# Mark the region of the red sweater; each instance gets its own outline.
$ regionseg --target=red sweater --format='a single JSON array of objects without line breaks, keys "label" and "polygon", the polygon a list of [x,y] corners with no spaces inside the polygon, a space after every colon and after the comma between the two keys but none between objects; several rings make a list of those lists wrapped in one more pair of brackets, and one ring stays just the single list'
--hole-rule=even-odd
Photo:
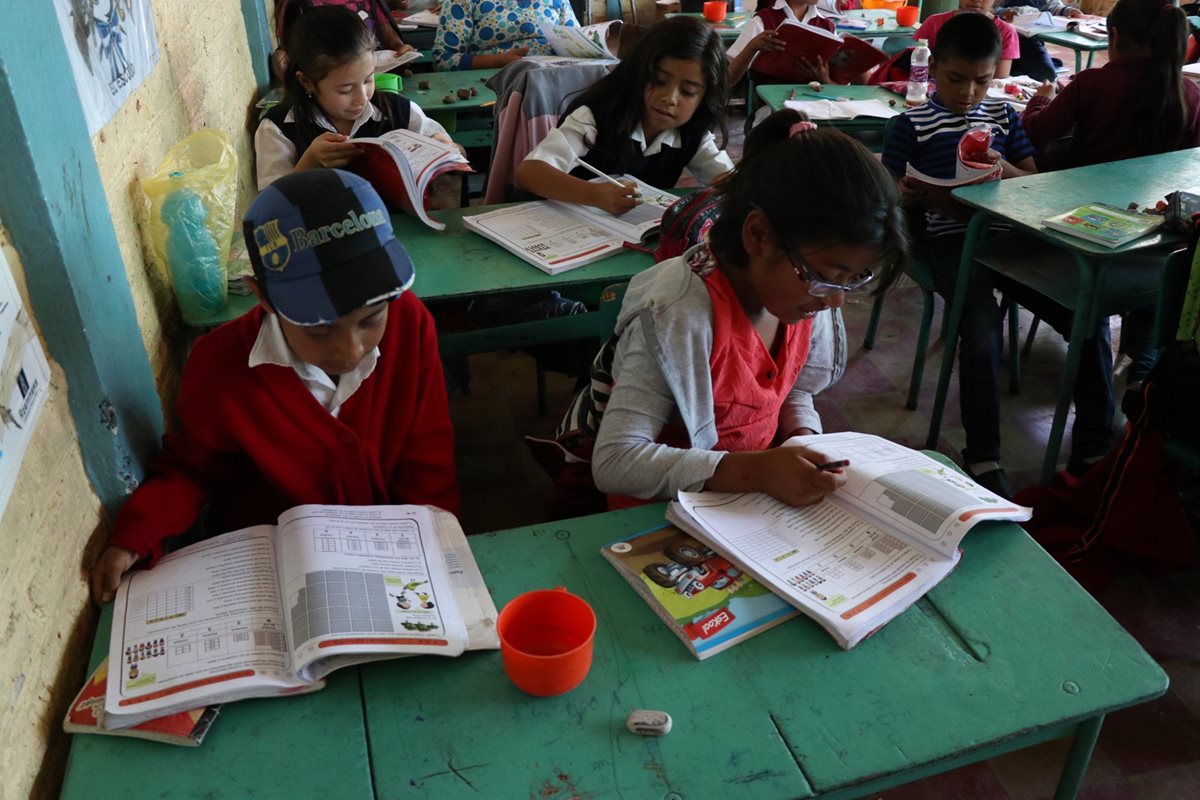
[{"label": "red sweater", "polygon": [[185,366],[177,404],[178,428],[164,437],[162,452],[150,462],[146,477],[117,514],[114,544],[155,560],[162,554],[164,540],[188,531],[207,502],[210,506],[207,530],[218,533],[258,524],[274,524],[278,515],[292,506],[309,503],[355,505],[411,503],[436,505],[457,514],[459,506],[451,422],[433,320],[417,297],[408,291],[392,302],[375,369],[333,417],[316,399],[290,367],[273,365],[247,366],[265,313],[261,306],[198,340]]},{"label": "red sweater", "polygon": [[[1042,170],[1074,167],[1108,162],[1152,154],[1136,140],[1133,125],[1140,99],[1155,90],[1150,81],[1147,59],[1125,57],[1096,69],[1089,69],[1079,73],[1069,85],[1053,99],[1034,97],[1021,117],[1026,133],[1039,151],[1038,164]],[[1171,150],[1200,146],[1200,87],[1184,78],[1183,85],[1185,129],[1180,141]],[[1064,150],[1047,153],[1046,148],[1062,138],[1074,134]]]}]

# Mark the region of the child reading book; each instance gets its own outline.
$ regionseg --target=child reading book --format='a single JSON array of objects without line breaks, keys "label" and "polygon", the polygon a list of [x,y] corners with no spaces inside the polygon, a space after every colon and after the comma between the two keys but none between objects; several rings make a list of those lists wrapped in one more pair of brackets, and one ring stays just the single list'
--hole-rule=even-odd
[{"label": "child reading book", "polygon": [[342,170],[310,170],[282,177],[257,196],[242,222],[255,277],[248,280],[260,303],[254,310],[198,340],[186,363],[177,400],[177,424],[148,468],[145,478],[117,514],[114,537],[91,570],[91,590],[96,601],[109,600],[125,572],[139,562],[152,566],[169,540],[190,530],[207,504],[207,531],[219,532],[274,522],[285,509],[304,503],[355,505],[402,503],[435,505],[457,514],[459,504],[451,425],[433,321],[421,302],[408,290],[414,278],[413,264],[393,234],[388,212],[368,182]]},{"label": "child reading book", "polygon": [[706,22],[686,17],[675,17],[654,25],[623,61],[569,104],[565,117],[522,162],[514,175],[518,184],[545,198],[593,206],[617,216],[640,205],[632,183],[595,182],[585,163],[607,175],[627,174],[660,189],[674,188],[685,167],[702,182],[711,183],[734,167],[727,154],[718,147],[711,127],[720,126],[724,135],[724,117],[728,86],[723,48],[718,35]]},{"label": "child reading book", "polygon": [[258,186],[260,190],[281,176],[296,170],[344,167],[360,153],[352,139],[377,136],[393,129],[405,129],[449,143],[450,139],[444,128],[404,97],[393,92],[375,92],[373,45],[370,33],[356,14],[341,6],[312,8],[299,16],[287,30],[286,47],[285,101],[268,112],[254,136]]},{"label": "child reading book", "polygon": [[843,304],[845,293],[890,280],[906,249],[896,186],[865,147],[843,134],[800,119],[799,113],[784,109],[762,123],[775,133],[773,144],[756,149],[720,187],[722,209],[705,242],[634,277],[626,293],[610,348],[611,381],[601,392],[594,381],[584,417],[600,418],[591,465],[597,488],[608,493],[611,508],[675,495],[679,490],[763,491],[790,505],[812,503],[836,489],[842,477],[821,453],[803,447],[782,449],[772,446],[790,435],[820,431],[820,419],[812,409],[813,375],[804,375],[813,354],[813,318]]},{"label": "child reading book", "polygon": [[[739,36],[726,52],[730,84],[736,84],[746,73],[757,53],[782,52],[786,45],[775,30],[786,20],[791,20],[834,32],[836,15],[820,7],[819,0],[777,0],[773,5],[760,7],[751,19],[746,22]],[[810,75],[804,81],[815,80],[826,82],[830,79],[823,63],[809,64]],[[769,76],[755,74],[755,83],[779,82]]]}]

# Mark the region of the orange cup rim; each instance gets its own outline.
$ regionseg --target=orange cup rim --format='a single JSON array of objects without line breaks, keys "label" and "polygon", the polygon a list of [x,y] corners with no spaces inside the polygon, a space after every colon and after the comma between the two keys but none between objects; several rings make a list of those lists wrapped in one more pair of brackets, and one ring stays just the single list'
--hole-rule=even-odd
[{"label": "orange cup rim", "polygon": [[[559,659],[573,655],[593,642],[597,626],[597,620],[595,612],[587,601],[580,597],[560,587],[555,589],[532,590],[521,594],[509,601],[501,610],[497,618],[496,630],[502,644],[513,652],[521,654],[524,658],[537,659]],[[504,619],[515,601],[522,598],[546,593],[557,594],[564,594],[577,600],[587,612],[588,618],[588,629],[582,642],[571,650],[549,655],[530,654],[508,641],[504,633]]]}]

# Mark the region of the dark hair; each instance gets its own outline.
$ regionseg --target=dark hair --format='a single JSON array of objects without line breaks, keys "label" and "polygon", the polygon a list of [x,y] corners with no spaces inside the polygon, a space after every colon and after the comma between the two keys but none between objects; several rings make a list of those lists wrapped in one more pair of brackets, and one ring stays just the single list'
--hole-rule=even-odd
[{"label": "dark hair", "polygon": [[[292,110],[299,140],[297,156],[301,156],[314,139],[325,131],[314,121],[320,109],[316,101],[300,83],[297,73],[301,72],[313,85],[323,79],[330,71],[373,52],[374,42],[371,34],[360,17],[345,6],[320,6],[307,9],[290,22],[286,35],[285,50],[287,62],[284,78],[285,102]],[[386,104],[375,104],[383,113],[390,118]]]},{"label": "dark hair", "polygon": [[805,118],[796,110],[784,109],[771,114],[747,136],[744,157],[732,175],[720,184],[721,212],[709,233],[710,248],[720,260],[744,268],[748,259],[742,243],[742,226],[749,213],[756,208],[764,212],[781,247],[789,250],[847,244],[875,247],[880,251],[882,266],[876,285],[885,288],[907,261],[906,225],[895,180],[863,144],[832,128],[819,128],[791,135],[791,127]]},{"label": "dark hair", "polygon": [[654,70],[665,57],[700,62],[705,84],[704,95],[692,118],[680,128],[684,135],[719,128],[723,142],[726,137],[725,114],[728,92],[727,60],[721,38],[708,23],[694,18],[673,17],[653,25],[631,52],[607,75],[582,92],[568,106],[562,117],[585,105],[592,111],[597,122],[597,147],[626,140],[642,121],[644,114],[644,96],[646,88],[655,78]]},{"label": "dark hair", "polygon": [[980,13],[963,11],[954,14],[938,31],[932,47],[932,56],[939,61],[957,58],[972,62],[988,61],[999,62],[1002,54],[1002,43],[999,31],[992,19]]},{"label": "dark hair", "polygon": [[1141,92],[1137,107],[1128,111],[1133,116],[1133,130],[1143,155],[1175,150],[1183,145],[1186,123],[1181,70],[1186,51],[1190,27],[1185,12],[1167,0],[1119,0],[1107,17],[1109,31],[1117,31],[1118,48],[1144,49],[1150,53],[1149,72],[1152,78],[1152,89]]}]

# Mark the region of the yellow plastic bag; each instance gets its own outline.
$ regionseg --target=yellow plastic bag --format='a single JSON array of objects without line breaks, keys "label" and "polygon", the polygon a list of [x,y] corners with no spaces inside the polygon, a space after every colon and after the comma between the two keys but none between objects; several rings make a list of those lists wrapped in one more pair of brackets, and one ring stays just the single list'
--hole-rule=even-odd
[{"label": "yellow plastic bag", "polygon": [[202,129],[184,138],[170,150],[156,172],[140,181],[149,202],[149,216],[146,234],[150,250],[156,260],[167,269],[185,322],[199,321],[223,308],[227,297],[226,267],[233,227],[237,179],[237,157],[226,133],[211,129]]}]

